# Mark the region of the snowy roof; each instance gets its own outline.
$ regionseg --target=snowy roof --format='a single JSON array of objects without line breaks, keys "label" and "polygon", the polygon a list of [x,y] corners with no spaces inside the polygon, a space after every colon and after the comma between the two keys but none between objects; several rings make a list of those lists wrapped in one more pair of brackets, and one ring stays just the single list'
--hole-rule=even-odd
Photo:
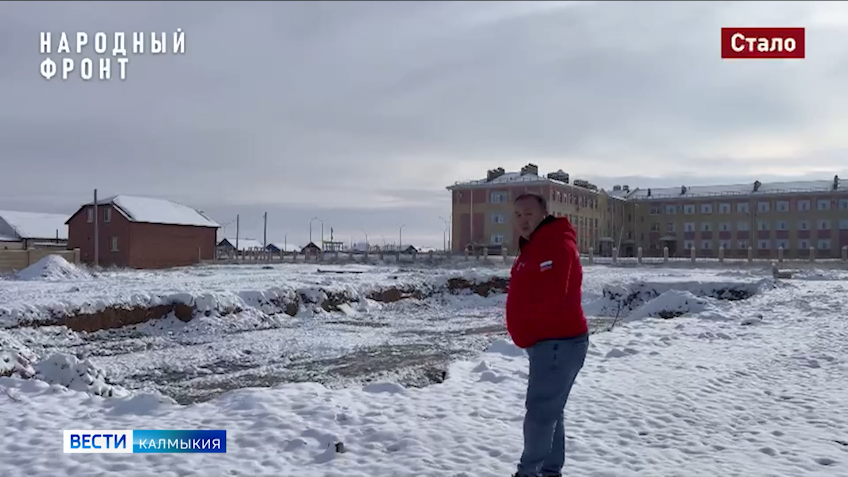
[{"label": "snowy roof", "polygon": [[68,229],[66,222],[68,219],[68,215],[62,214],[40,213],[15,211],[0,211],[0,220],[6,222],[17,235],[13,240],[32,239],[53,239],[57,238],[57,230],[59,240],[67,240],[68,236]]},{"label": "snowy roof", "polygon": [[278,250],[289,252],[299,252],[303,248],[292,243],[279,242],[269,243],[269,246],[273,246]]},{"label": "snowy roof", "polygon": [[[811,192],[826,192],[833,191],[834,180],[815,180],[811,181],[773,182],[761,184],[755,193],[753,183],[722,185],[698,186],[687,186],[684,194],[681,186],[657,188],[649,188],[652,194],[648,197],[648,188],[632,190],[627,199],[657,199],[718,197],[724,196],[768,195]],[[845,191],[848,184],[843,180],[837,180],[837,190]]]},{"label": "snowy roof", "polygon": [[236,243],[238,242],[238,251],[255,250],[260,250],[264,249],[263,243],[255,239],[247,238],[243,238],[239,237],[238,241],[234,238],[226,238],[222,240],[218,243],[219,246],[224,245],[225,242],[229,243],[233,248],[236,248]]},{"label": "snowy roof", "polygon": [[604,192],[603,189],[593,190],[575,185],[573,181],[568,183],[531,173],[511,172],[507,172],[496,178],[491,180],[484,179],[464,181],[459,181],[452,185],[447,187],[448,190],[453,190],[459,188],[487,188],[496,185],[509,185],[522,184],[529,185],[539,183],[550,183],[565,187],[570,187],[582,191],[597,194]]},{"label": "snowy roof", "polygon": [[[114,206],[129,220],[133,222],[208,227],[220,227],[219,225],[195,209],[169,200],[126,195],[118,195],[97,201],[98,205],[109,204]],[[84,205],[86,206],[93,205],[93,202]]]},{"label": "snowy roof", "polygon": [[565,183],[534,174],[530,173],[522,174],[519,172],[508,172],[490,181],[486,179],[463,181],[456,182],[454,185],[447,187],[448,191],[458,187],[473,187],[475,186],[488,187],[492,185],[504,184],[525,183],[550,182],[565,185]]}]

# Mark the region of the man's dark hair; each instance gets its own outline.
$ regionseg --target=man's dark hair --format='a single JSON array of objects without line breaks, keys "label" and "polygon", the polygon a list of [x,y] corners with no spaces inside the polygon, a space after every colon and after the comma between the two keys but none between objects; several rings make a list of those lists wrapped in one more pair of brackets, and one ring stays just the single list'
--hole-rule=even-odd
[{"label": "man's dark hair", "polygon": [[535,193],[530,192],[526,192],[519,195],[515,198],[514,203],[516,203],[523,200],[527,200],[531,199],[536,201],[542,209],[544,211],[547,213],[547,201],[542,195]]}]

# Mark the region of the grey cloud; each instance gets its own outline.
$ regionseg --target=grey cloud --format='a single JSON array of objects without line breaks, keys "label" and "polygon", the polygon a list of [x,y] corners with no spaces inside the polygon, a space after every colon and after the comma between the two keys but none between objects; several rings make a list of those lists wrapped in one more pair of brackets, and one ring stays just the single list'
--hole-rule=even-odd
[{"label": "grey cloud", "polygon": [[[92,189],[166,196],[227,216],[239,213],[258,215],[270,207],[301,222],[320,211],[338,211],[340,227],[354,229],[357,222],[389,232],[402,220],[429,225],[408,231],[441,243],[440,216],[450,213],[446,185],[499,165],[515,169],[532,160],[543,168],[616,182],[610,175],[663,176],[675,186],[681,173],[708,178],[720,167],[727,178],[756,176],[762,160],[741,160],[718,147],[723,144],[797,138],[798,153],[774,159],[774,165],[797,168],[799,174],[815,170],[839,170],[848,145],[825,137],[824,130],[845,123],[848,31],[827,13],[839,5],[826,3],[616,2],[213,2],[19,3],[0,4],[0,162],[0,205],[63,210],[88,199]],[[180,27],[186,32],[186,55],[139,55],[131,57],[126,82],[45,81],[38,76],[38,32],[173,32]],[[721,61],[718,31],[723,25],[807,25],[808,58],[800,61]]]}]

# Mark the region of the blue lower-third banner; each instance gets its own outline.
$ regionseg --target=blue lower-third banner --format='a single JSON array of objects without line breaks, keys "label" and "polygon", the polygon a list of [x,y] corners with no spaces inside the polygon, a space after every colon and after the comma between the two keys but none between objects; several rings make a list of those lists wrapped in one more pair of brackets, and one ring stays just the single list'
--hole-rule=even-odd
[{"label": "blue lower-third banner", "polygon": [[63,430],[63,448],[65,453],[226,453],[226,430]]}]

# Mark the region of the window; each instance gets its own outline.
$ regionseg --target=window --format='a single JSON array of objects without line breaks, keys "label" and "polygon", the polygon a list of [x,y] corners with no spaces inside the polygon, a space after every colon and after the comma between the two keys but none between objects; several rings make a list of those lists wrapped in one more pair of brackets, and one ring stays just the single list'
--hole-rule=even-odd
[{"label": "window", "polygon": [[749,248],[749,244],[748,241],[743,240],[738,242],[738,248],[742,250],[746,250]]},{"label": "window", "polygon": [[788,240],[778,240],[777,243],[777,245],[779,249],[788,250],[789,248],[789,244]]},{"label": "window", "polygon": [[768,202],[758,202],[757,204],[757,208],[758,212],[769,212],[770,208],[770,203]]},{"label": "window", "polygon": [[666,224],[666,232],[675,232],[675,223],[671,222],[670,222]]},{"label": "window", "polygon": [[104,221],[106,222],[110,222],[111,220],[111,208],[106,208],[104,211]]},{"label": "window", "polygon": [[839,229],[842,230],[848,230],[848,219],[840,219],[839,224]]},{"label": "window", "polygon": [[111,252],[115,252],[119,251],[118,246],[118,238],[117,236],[113,236],[111,237],[110,238],[110,248]]},{"label": "window", "polygon": [[492,216],[492,223],[499,224],[504,224],[505,222],[505,215],[501,213],[492,213],[491,218]]},{"label": "window", "polygon": [[838,203],[839,210],[840,209],[848,209],[848,199],[840,199]]},{"label": "window", "polygon": [[770,249],[770,240],[759,240],[758,243],[758,249],[761,250],[766,250]]},{"label": "window", "polygon": [[685,205],[684,208],[684,213],[687,214],[694,214],[695,212],[695,205]]},{"label": "window", "polygon": [[809,230],[809,223],[806,221],[799,221],[798,224],[798,230]]},{"label": "window", "polygon": [[810,201],[808,200],[798,200],[797,205],[798,211],[809,211],[810,209]]},{"label": "window", "polygon": [[701,231],[704,232],[708,232],[712,231],[712,223],[706,222],[705,223],[701,223]]},{"label": "window", "polygon": [[491,235],[491,243],[494,244],[498,245],[503,244],[504,240],[504,238],[503,234],[498,233]]},{"label": "window", "polygon": [[687,232],[694,232],[695,230],[695,223],[689,222],[691,223],[685,223],[684,227],[684,231]]},{"label": "window", "polygon": [[789,211],[789,201],[777,201],[776,204],[776,210],[780,212],[784,212]]},{"label": "window", "polygon": [[781,230],[783,231],[788,230],[788,223],[785,221],[779,221],[777,224],[777,230]]},{"label": "window", "polygon": [[766,231],[770,230],[769,222],[764,220],[759,220],[758,223],[758,230],[762,231]]},{"label": "window", "polygon": [[713,210],[713,205],[711,204],[701,204],[701,213],[704,214],[711,214]]},{"label": "window", "polygon": [[731,229],[731,224],[729,223],[723,222],[725,223],[720,223],[719,230],[724,231],[730,231]]},{"label": "window", "polygon": [[818,243],[818,249],[821,250],[830,250],[831,248],[831,244],[830,240],[819,240]]},{"label": "window", "polygon": [[87,211],[87,221],[88,223],[92,223],[94,220],[94,212],[93,208],[88,208]]},{"label": "window", "polygon": [[690,250],[694,248],[694,241],[689,240],[685,240],[687,241],[684,241],[684,249],[686,250]]},{"label": "window", "polygon": [[821,220],[818,225],[818,229],[821,230],[830,230],[831,228],[831,221],[829,220]]},{"label": "window", "polygon": [[677,210],[677,207],[674,205],[666,205],[665,208],[665,213],[671,215],[676,214]]},{"label": "window", "polygon": [[491,192],[490,197],[490,202],[493,203],[504,203],[507,201],[506,198],[506,194],[503,192]]},{"label": "window", "polygon": [[749,222],[747,221],[739,221],[738,223],[737,221],[737,226],[736,230],[739,231],[749,231]]},{"label": "window", "polygon": [[654,232],[658,232],[660,229],[660,224],[658,223],[652,223],[650,227],[650,231]]},{"label": "window", "polygon": [[740,202],[736,204],[736,211],[739,213],[748,213],[749,211],[749,203],[745,202]]},{"label": "window", "polygon": [[730,241],[725,240],[721,240],[723,241],[720,241],[720,248],[725,250],[730,249],[731,246]]},{"label": "window", "polygon": [[806,240],[800,240],[799,243],[799,249],[802,250],[808,250],[810,247],[809,242]]},{"label": "window", "polygon": [[730,213],[731,211],[731,204],[727,203],[723,203],[719,204],[719,212],[722,213]]},{"label": "window", "polygon": [[819,199],[817,202],[817,209],[820,210],[830,210],[831,201],[828,199]]},{"label": "window", "polygon": [[712,248],[712,241],[706,240],[708,241],[701,241],[701,249],[704,250],[711,250]]},{"label": "window", "polygon": [[650,209],[650,214],[653,215],[659,215],[660,213],[661,208],[658,206],[651,206]]}]

